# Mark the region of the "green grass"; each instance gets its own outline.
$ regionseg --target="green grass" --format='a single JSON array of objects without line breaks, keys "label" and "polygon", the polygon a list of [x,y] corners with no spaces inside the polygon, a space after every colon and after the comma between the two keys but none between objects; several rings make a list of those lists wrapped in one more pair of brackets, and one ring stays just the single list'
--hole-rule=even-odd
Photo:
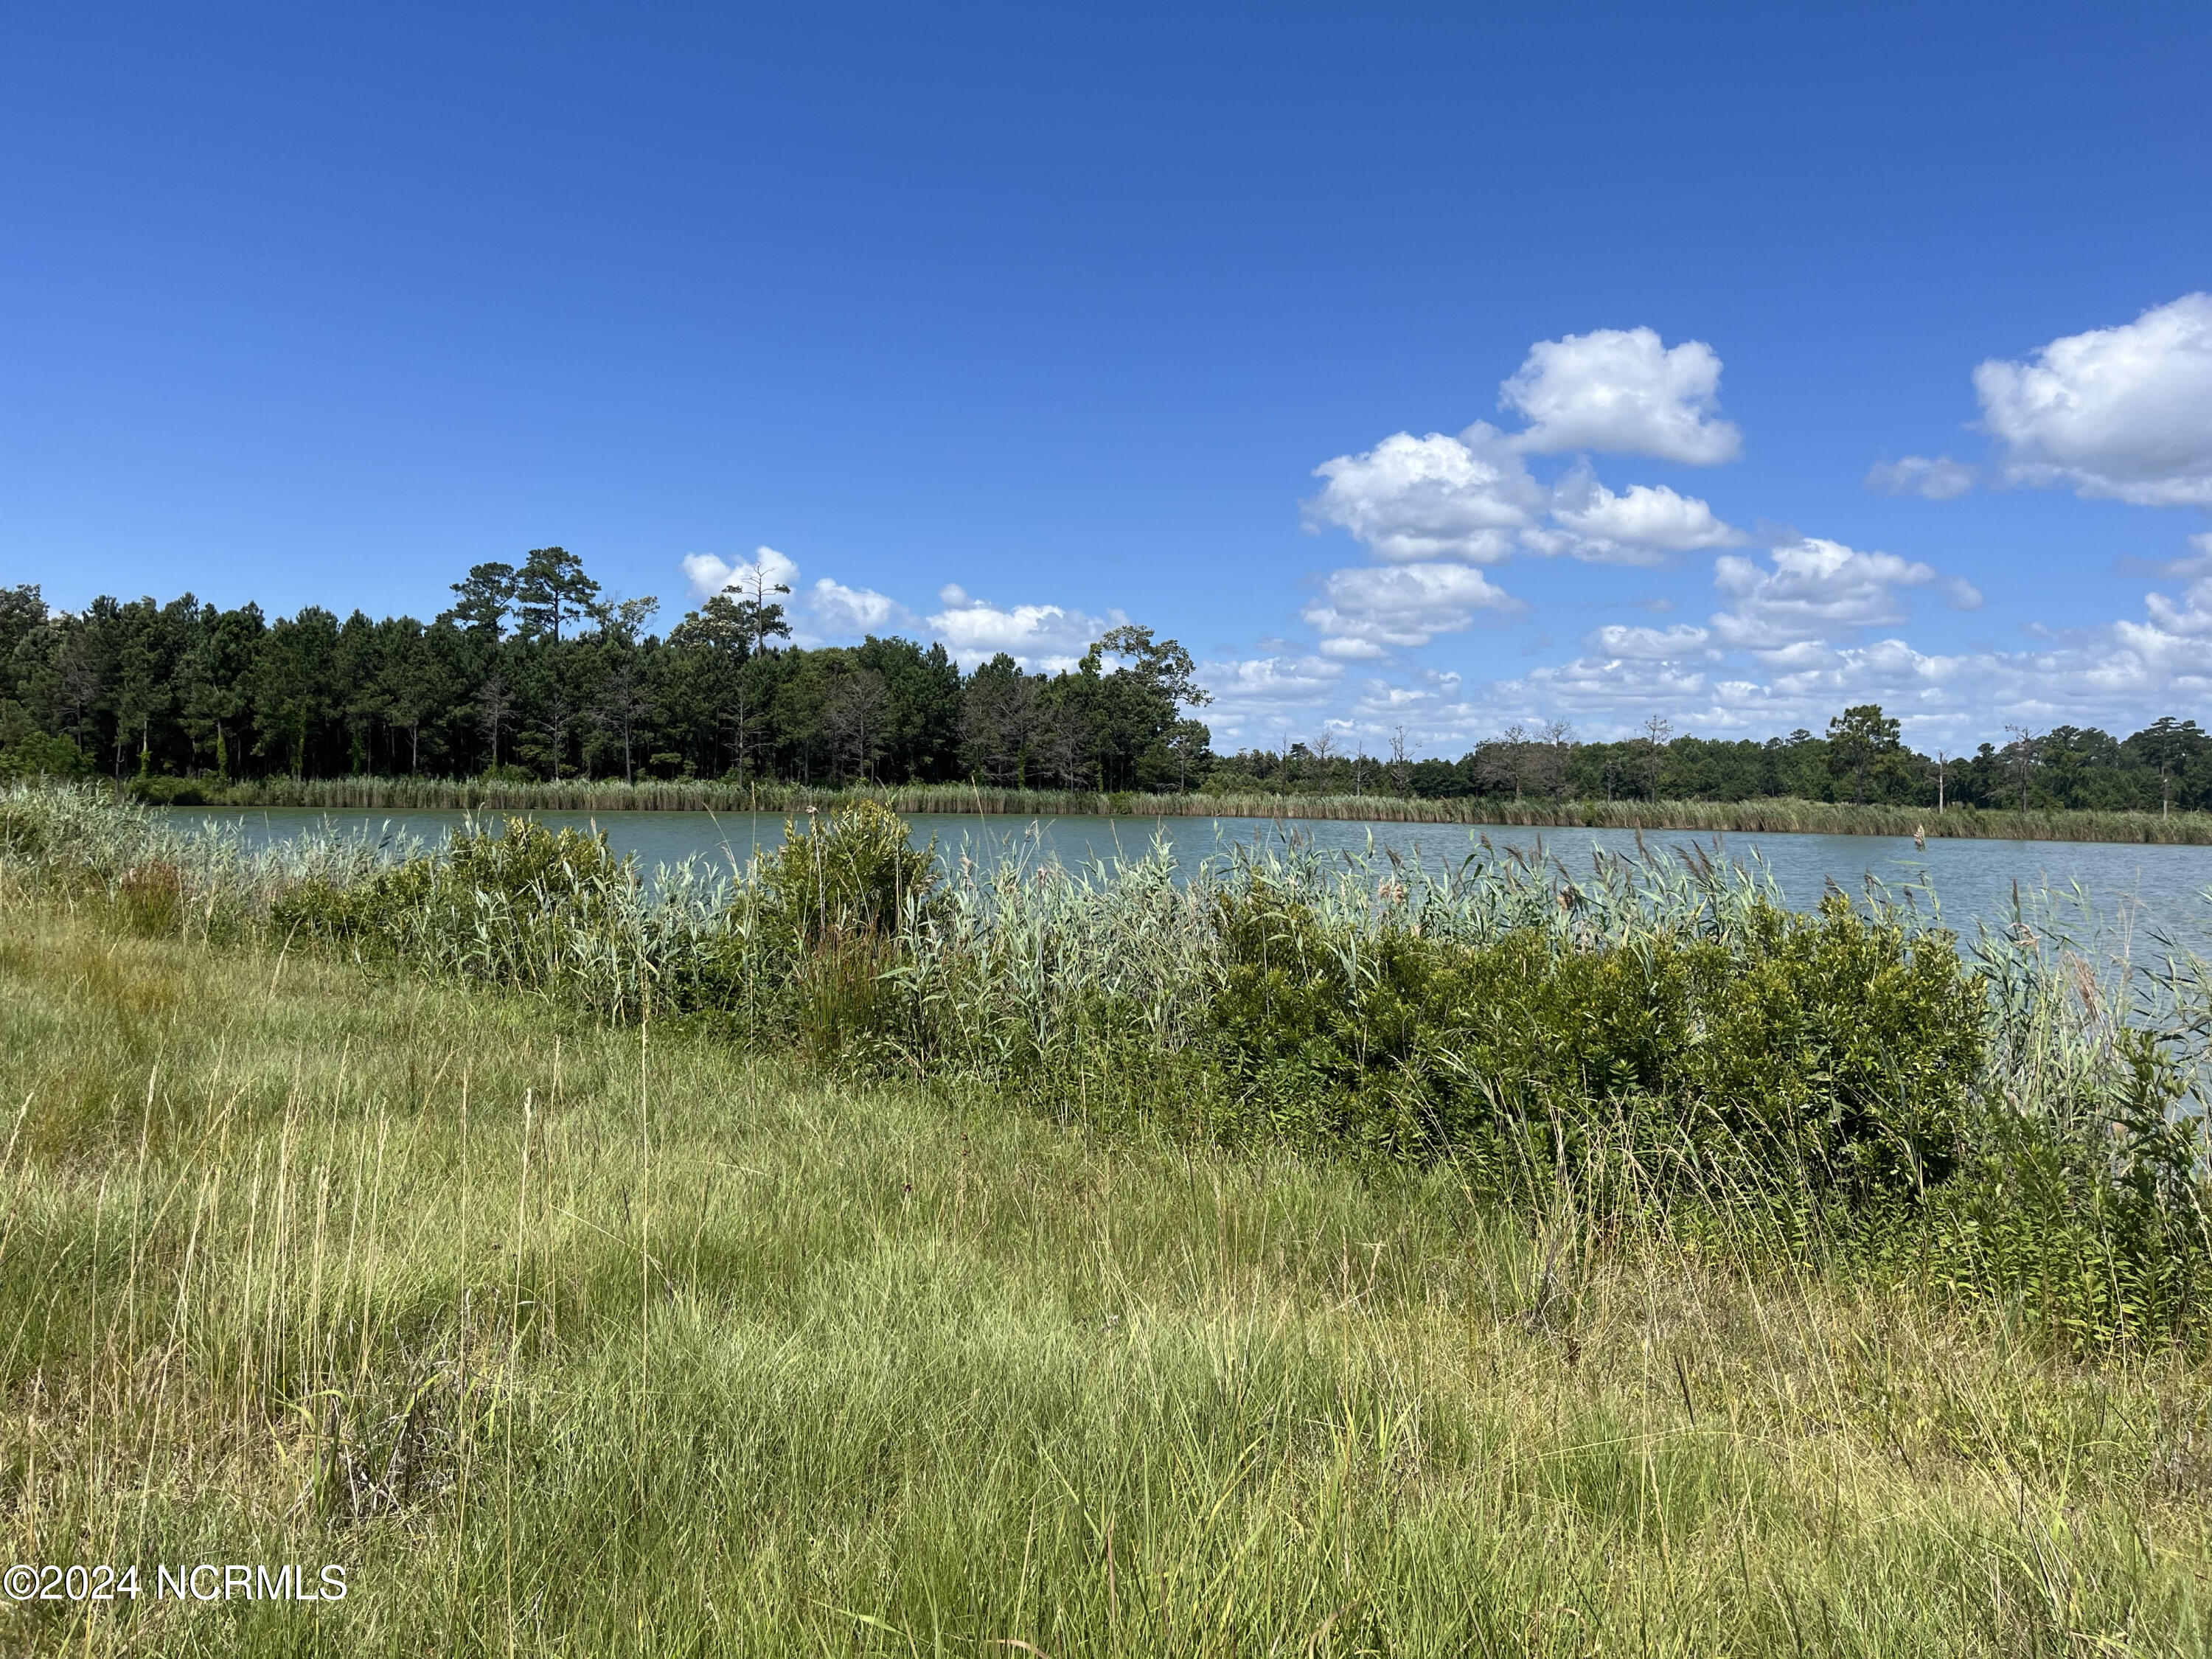
[{"label": "green grass", "polygon": [[703,781],[564,781],[559,783],[361,776],[322,780],[272,779],[223,785],[207,780],[155,779],[131,787],[150,801],[241,807],[301,807],[334,811],[689,811],[793,812],[870,799],[903,814],[1177,817],[1424,823],[1516,827],[1573,827],[1735,833],[1798,833],[2188,845],[2212,845],[2212,813],[2049,810],[2013,811],[1850,805],[1787,798],[1745,801],[1425,799],[1389,794],[1316,795],[1260,792],[1181,794],[1021,790],[963,785],[921,785],[837,791],[774,783],[744,787]]},{"label": "green grass", "polygon": [[344,1562],[349,1598],[316,1609],[161,1603],[84,1615],[63,1604],[0,1610],[0,1651],[88,1654],[509,1654],[2194,1653],[2205,1650],[2212,1418],[2204,1368],[2165,1348],[2071,1361],[1990,1306],[1844,1275],[1474,1206],[1447,1166],[1418,1172],[1092,1134],[977,1094],[826,1080],[672,1026],[605,1030],[544,1000],[360,971],[311,956],[125,933],[108,907],[32,894],[0,889],[0,1097],[18,1110],[0,1172],[8,1560]]}]

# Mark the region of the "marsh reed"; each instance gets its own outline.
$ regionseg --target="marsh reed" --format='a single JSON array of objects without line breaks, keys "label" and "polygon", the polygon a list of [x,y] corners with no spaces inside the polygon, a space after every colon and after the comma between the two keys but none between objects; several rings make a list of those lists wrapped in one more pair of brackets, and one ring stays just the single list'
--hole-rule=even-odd
[{"label": "marsh reed", "polygon": [[[1988,1207],[1948,1239],[1920,1210],[1803,1202],[1711,1157],[1647,1170],[1650,1141],[1589,1134],[1516,1185],[1473,1144],[1395,1157],[1128,1105],[1115,1079],[1222,1051],[1207,1000],[1291,982],[1238,954],[1298,923],[1362,997],[1432,942],[1445,961],[1586,964],[1601,987],[1673,950],[1715,975],[1774,961],[1759,872],[1674,851],[1571,870],[1503,854],[1448,866],[1323,861],[1293,843],[1194,873],[1153,854],[1086,871],[1010,859],[921,882],[891,846],[794,836],[786,865],[640,873],[572,839],[501,835],[459,853],[323,841],[253,854],[97,799],[19,793],[0,799],[0,1086],[15,1106],[0,1164],[5,1524],[10,1559],[344,1562],[343,1605],[0,1606],[7,1651],[182,1655],[574,1652],[2170,1654],[2203,1651],[2212,1515],[2212,1394],[2190,1322],[2069,1326],[2105,1300],[2038,1291]],[[1973,1099],[2011,1125],[2056,1124],[1998,1171],[2028,1219],[2136,1225],[2146,1211],[2038,1212],[2069,1136],[2096,1140],[2118,1181],[2175,1167],[2120,1164],[2124,1103],[2191,1098],[2203,971],[2178,955],[2112,963],[2038,912],[1962,945],[1983,1044]],[[1903,951],[1951,945],[1921,893],[1887,896]],[[1820,938],[1883,950],[1877,894]]]},{"label": "marsh reed", "polygon": [[227,785],[207,780],[155,779],[135,788],[155,803],[353,811],[419,811],[601,812],[627,811],[800,813],[872,799],[898,813],[1036,817],[1080,816],[1433,823],[1497,827],[1573,827],[1705,833],[1777,833],[2212,846],[2212,813],[1989,809],[1862,805],[1784,798],[1738,801],[1507,799],[1498,797],[1430,799],[1392,794],[1316,795],[1286,793],[1105,793],[953,784],[830,789],[775,783],[741,785],[705,780],[526,781],[363,776],[306,780],[276,778]]}]

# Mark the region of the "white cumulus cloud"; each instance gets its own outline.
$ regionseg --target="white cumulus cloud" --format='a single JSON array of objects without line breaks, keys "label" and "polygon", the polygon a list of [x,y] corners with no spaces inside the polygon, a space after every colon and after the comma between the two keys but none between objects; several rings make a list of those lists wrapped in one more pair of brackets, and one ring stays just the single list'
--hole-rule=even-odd
[{"label": "white cumulus cloud", "polygon": [[1903,721],[1907,740],[1927,752],[1943,746],[1956,756],[2014,720],[2039,729],[2069,723],[2124,733],[2163,714],[2185,713],[2212,697],[2212,532],[2191,538],[2196,555],[2172,562],[2166,572],[2186,582],[2179,592],[2147,595],[2141,616],[2038,631],[2029,648],[1926,652],[1896,636],[1852,637],[1903,612],[1899,589],[1943,590],[1947,585],[1925,566],[1818,542],[1777,550],[1771,569],[1742,558],[1723,558],[1719,585],[1740,601],[1708,629],[1607,628],[1593,630],[1573,660],[1486,684],[1451,712],[1464,739],[1492,733],[1503,720],[1571,716],[1587,736],[1632,732],[1647,713],[1666,714],[1680,731],[1759,737],[1802,726],[1817,731],[1842,707],[1877,702]]},{"label": "white cumulus cloud", "polygon": [[770,590],[778,586],[795,588],[799,573],[797,563],[775,549],[762,544],[750,560],[732,563],[715,555],[695,553],[685,556],[680,562],[695,600],[702,602],[733,586],[750,591],[757,575],[763,575]]},{"label": "white cumulus cloud", "polygon": [[1987,360],[1973,373],[1984,427],[2002,449],[2009,481],[2033,485],[2069,485],[2080,494],[2143,505],[2212,505],[2212,294],[2198,292],[2145,312],[2135,322],[2058,338],[2044,346],[2027,362]]},{"label": "white cumulus cloud", "polygon": [[1683,495],[1667,486],[1633,485],[1618,494],[1597,481],[1586,465],[1577,465],[1555,485],[1551,518],[1556,528],[1524,532],[1523,544],[1547,555],[1565,554],[1587,562],[1647,566],[1661,562],[1670,554],[1741,545],[1747,538],[1717,517],[1705,500]]},{"label": "white cumulus cloud", "polygon": [[1533,344],[1520,370],[1501,387],[1501,406],[1521,412],[1531,424],[1515,441],[1532,453],[1577,450],[1639,454],[1692,465],[1711,465],[1733,460],[1741,453],[1741,434],[1735,425],[1715,416],[1722,361],[1707,343],[1689,340],[1668,349],[1654,330],[1600,330]]},{"label": "white cumulus cloud", "polygon": [[920,621],[903,604],[872,589],[851,587],[825,577],[817,580],[805,593],[804,611],[812,631],[827,639],[853,638],[914,631]]},{"label": "white cumulus cloud", "polygon": [[1678,661],[1706,654],[1710,635],[1707,629],[1689,624],[1677,624],[1662,630],[1650,627],[1612,624],[1594,630],[1581,641],[1585,653],[1608,659],[1632,659],[1650,661]]},{"label": "white cumulus cloud", "polygon": [[1978,477],[1976,468],[1945,455],[1932,458],[1909,455],[1894,463],[1878,463],[1866,474],[1866,487],[1880,493],[1895,495],[1915,495],[1931,500],[1951,500],[1972,490]]},{"label": "white cumulus cloud", "polygon": [[[693,599],[700,604],[726,590],[747,597],[760,585],[784,608],[795,644],[810,647],[860,639],[866,635],[915,629],[920,621],[905,605],[875,590],[849,586],[826,577],[802,587],[799,566],[787,555],[763,544],[750,560],[733,562],[714,555],[693,553],[680,561]],[[775,596],[778,587],[788,590],[787,596]]]},{"label": "white cumulus cloud", "polygon": [[1723,555],[1716,561],[1716,584],[1731,602],[1733,609],[1716,613],[1710,619],[1714,635],[1723,645],[1769,653],[1802,642],[1855,641],[1865,628],[1900,624],[1910,614],[1898,590],[1937,583],[1938,573],[1929,565],[1881,552],[1860,552],[1834,541],[1808,538],[1771,550],[1766,568],[1743,556]]},{"label": "white cumulus cloud", "polygon": [[1073,668],[1089,645],[1110,628],[1126,623],[1128,618],[1118,609],[1109,610],[1103,617],[1092,617],[1079,610],[1054,605],[1019,605],[1006,607],[971,596],[957,585],[948,585],[939,592],[940,610],[926,619],[928,630],[966,667],[970,668],[1003,652],[1030,669],[1056,672]]},{"label": "white cumulus cloud", "polygon": [[1310,702],[1340,684],[1345,670],[1336,662],[1309,655],[1280,653],[1260,658],[1207,662],[1199,678],[1218,701],[1236,700],[1272,702]]},{"label": "white cumulus cloud", "polygon": [[1722,364],[1710,347],[1694,340],[1669,349],[1648,329],[1599,331],[1534,344],[1518,374],[1504,384],[1501,403],[1528,417],[1528,429],[1514,435],[1478,421],[1457,434],[1396,433],[1364,452],[1337,456],[1315,469],[1322,489],[1304,505],[1308,528],[1342,527],[1376,560],[1402,574],[1339,568],[1301,614],[1322,635],[1321,651],[1338,659],[1382,658],[1471,626],[1482,613],[1518,614],[1520,604],[1477,574],[1426,567],[1498,565],[1520,550],[1614,565],[1659,565],[1684,552],[1741,545],[1747,538],[1701,500],[1663,485],[1632,484],[1618,492],[1598,481],[1583,459],[1548,489],[1527,471],[1526,453],[1570,449],[1620,451],[1706,464],[1735,458],[1741,434],[1713,412]]},{"label": "white cumulus cloud", "polygon": [[1486,612],[1510,617],[1522,610],[1521,603],[1490,582],[1480,571],[1462,564],[1433,562],[1381,568],[1356,568],[1334,570],[1325,579],[1321,592],[1303,609],[1303,618],[1322,635],[1321,651],[1328,657],[1355,659],[1380,658],[1390,650],[1423,646],[1438,634],[1465,630]]},{"label": "white cumulus cloud", "polygon": [[1510,556],[1515,532],[1535,521],[1547,499],[1503,434],[1480,421],[1455,437],[1433,433],[1419,439],[1401,431],[1365,453],[1336,457],[1315,469],[1325,487],[1306,507],[1308,524],[1342,527],[1382,560],[1395,563],[1452,558],[1474,563],[1496,563]]},{"label": "white cumulus cloud", "polygon": [[[1197,677],[1214,699],[1200,714],[1213,733],[1216,749],[1224,749],[1263,735],[1273,736],[1311,725],[1314,711],[1336,696],[1342,688],[1345,672],[1342,664],[1309,653],[1280,653],[1251,659],[1212,660],[1201,665]],[[1338,726],[1345,722],[1324,720],[1322,725]]]}]

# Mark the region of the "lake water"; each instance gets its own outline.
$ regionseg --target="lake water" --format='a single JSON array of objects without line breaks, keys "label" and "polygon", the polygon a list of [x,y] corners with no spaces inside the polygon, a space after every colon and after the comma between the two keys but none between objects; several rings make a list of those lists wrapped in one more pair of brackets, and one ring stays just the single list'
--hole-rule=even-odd
[{"label": "lake water", "polygon": [[[2102,928],[2139,938],[2155,928],[2203,949],[2212,945],[2212,848],[2102,843],[1933,839],[1919,852],[1909,838],[1737,833],[1717,838],[1686,832],[1645,832],[1646,848],[1715,848],[1731,860],[1763,857],[1789,903],[1809,908],[1831,881],[1856,894],[1869,875],[1894,888],[1928,878],[1949,924],[1970,934],[1976,919],[1998,924],[2011,915],[2014,890],[2080,888]],[[1541,848],[1572,871],[1587,866],[1593,848],[1632,852],[1636,834],[1620,830],[1192,817],[1158,819],[1075,817],[1042,818],[920,814],[908,820],[917,842],[934,838],[941,854],[997,860],[1011,848],[1073,865],[1142,854],[1163,835],[1184,862],[1217,853],[1231,843],[1301,835],[1325,853],[1389,848],[1436,863],[1464,858],[1483,835],[1496,847]],[[741,863],[783,839],[781,815],[669,812],[534,813],[551,827],[597,828],[618,854],[635,854],[647,870],[697,854]],[[404,833],[435,843],[466,820],[459,811],[329,812],[308,809],[168,808],[172,821],[234,824],[250,846],[320,831],[381,838]]]}]

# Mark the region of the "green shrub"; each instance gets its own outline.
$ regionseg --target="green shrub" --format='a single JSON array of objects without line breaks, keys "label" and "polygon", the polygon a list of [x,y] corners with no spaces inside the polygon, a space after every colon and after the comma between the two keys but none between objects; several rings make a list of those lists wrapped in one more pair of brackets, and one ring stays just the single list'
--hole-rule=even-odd
[{"label": "green shrub", "polygon": [[0,781],[40,778],[71,779],[89,775],[92,768],[87,757],[68,738],[33,732],[21,735],[0,746]]},{"label": "green shrub", "polygon": [[609,848],[605,835],[569,829],[552,830],[534,819],[511,817],[495,831],[469,827],[453,834],[439,861],[441,884],[451,889],[496,895],[511,902],[530,900],[547,908],[571,907],[604,898],[611,884],[622,882],[626,866]]},{"label": "green shrub", "polygon": [[532,819],[514,817],[494,830],[470,825],[454,833],[441,853],[382,865],[363,879],[339,883],[312,878],[289,886],[272,906],[271,921],[280,932],[362,946],[424,949],[435,933],[476,934],[480,942],[495,943],[501,933],[555,922],[574,924],[603,914],[631,879],[627,866],[610,851],[605,836],[569,829],[552,830]]},{"label": "green shrub", "polygon": [[2212,963],[2179,957],[2131,1002],[2057,930],[2038,925],[1984,933],[1972,952],[1878,898],[1863,908],[1834,894],[1812,915],[1784,911],[1757,873],[1698,857],[1600,860],[1580,883],[1553,862],[1476,849],[1440,874],[1370,858],[1334,866],[1294,846],[1180,869],[1164,849],[1109,870],[964,860],[949,884],[885,805],[866,800],[811,821],[733,879],[698,864],[659,872],[649,885],[600,838],[518,817],[396,863],[374,842],[334,837],[250,851],[220,826],[185,830],[97,787],[0,787],[0,859],[9,878],[93,901],[134,931],[319,943],[420,974],[514,986],[617,1021],[696,1012],[737,1042],[914,1076],[961,1073],[1069,1121],[1143,1115],[1176,1133],[1452,1164],[1472,1194],[1532,1213],[1722,1235],[1762,1249],[1846,1249],[1877,1270],[2007,1300],[2086,1345],[2205,1332],[2212,1303],[2204,1118]]},{"label": "green shrub", "polygon": [[197,805],[208,804],[210,797],[208,788],[201,781],[162,775],[133,780],[127,787],[133,799],[149,805]]},{"label": "green shrub", "polygon": [[799,948],[816,946],[827,939],[860,933],[881,937],[896,933],[907,918],[926,918],[935,911],[940,883],[933,848],[920,850],[911,846],[904,820],[881,803],[864,799],[842,805],[825,816],[809,809],[804,831],[788,819],[783,844],[763,858],[757,874],[759,903],[779,941]]},{"label": "green shrub", "polygon": [[1982,1065],[1984,1000],[1945,934],[1911,932],[1895,920],[1863,915],[1834,896],[1812,917],[1763,906],[1727,945],[1677,931],[1577,951],[1524,927],[1484,946],[1441,941],[1395,927],[1367,938],[1328,933],[1302,899],[1259,882],[1215,902],[1228,967],[1203,1016],[1212,1059],[1270,1121],[1297,1125],[1309,1133],[1424,1156],[1488,1147],[1538,1120],[1554,1143],[1632,1125],[1661,1151],[1693,1150],[1705,1166],[1738,1167],[1856,1198],[1914,1188],[1949,1175],[1960,1152],[1967,1086]]},{"label": "green shrub", "polygon": [[2199,1316],[2212,1284],[2212,1227],[2205,1210],[2208,1133],[2203,1115],[2185,1099],[2185,1079],[2152,1032],[2123,1030],[2116,1039],[2124,1066],[2079,1133],[2067,1133],[2052,1115],[1988,1103],[1977,1115],[1971,1151],[1954,1181],[1936,1193],[1922,1230],[1871,1231],[1857,1243],[1876,1258],[1894,1251],[1899,1237],[1917,1237],[1941,1279],[1960,1294],[1996,1297],[2017,1303],[2083,1346],[2145,1340],[2188,1328]]}]

